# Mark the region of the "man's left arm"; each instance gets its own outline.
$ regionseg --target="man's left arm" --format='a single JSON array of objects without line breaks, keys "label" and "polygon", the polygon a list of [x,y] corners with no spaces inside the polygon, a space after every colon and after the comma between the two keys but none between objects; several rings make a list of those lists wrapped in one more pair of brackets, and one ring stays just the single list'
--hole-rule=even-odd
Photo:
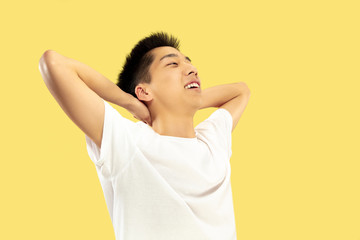
[{"label": "man's left arm", "polygon": [[233,122],[232,131],[233,131],[246,107],[249,100],[250,94],[250,90],[244,82],[238,82],[240,83],[235,83],[220,85],[212,87],[202,90],[202,104],[200,108],[201,109],[210,107],[223,108],[229,111],[232,116]]}]

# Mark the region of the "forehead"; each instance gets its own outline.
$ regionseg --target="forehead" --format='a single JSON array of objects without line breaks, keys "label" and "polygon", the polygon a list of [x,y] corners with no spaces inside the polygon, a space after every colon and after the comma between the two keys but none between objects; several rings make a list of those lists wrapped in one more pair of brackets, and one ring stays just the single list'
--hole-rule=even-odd
[{"label": "forehead", "polygon": [[153,48],[151,52],[154,57],[154,62],[159,62],[162,57],[168,54],[169,54],[173,53],[178,55],[183,58],[185,57],[182,53],[175,48],[169,46],[165,46],[161,47]]}]

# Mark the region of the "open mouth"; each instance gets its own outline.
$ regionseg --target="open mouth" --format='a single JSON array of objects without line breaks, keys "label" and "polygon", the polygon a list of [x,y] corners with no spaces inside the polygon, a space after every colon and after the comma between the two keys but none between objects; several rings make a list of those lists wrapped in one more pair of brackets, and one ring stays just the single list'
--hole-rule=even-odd
[{"label": "open mouth", "polygon": [[198,83],[192,83],[187,85],[183,88],[188,89],[199,89],[200,87]]}]

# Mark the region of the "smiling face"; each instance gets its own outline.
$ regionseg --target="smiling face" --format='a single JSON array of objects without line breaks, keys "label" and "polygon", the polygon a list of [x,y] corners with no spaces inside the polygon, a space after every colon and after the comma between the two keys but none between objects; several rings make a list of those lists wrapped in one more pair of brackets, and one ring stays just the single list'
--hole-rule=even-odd
[{"label": "smiling face", "polygon": [[201,107],[201,86],[193,88],[196,84],[191,85],[191,88],[185,88],[185,86],[192,82],[197,82],[200,86],[200,81],[197,70],[191,63],[190,59],[174,48],[170,47],[159,47],[151,50],[151,54],[153,55],[154,59],[149,69],[149,72],[151,76],[151,82],[148,86],[152,96],[152,103],[157,109],[174,112],[187,114],[189,113],[193,114]]}]

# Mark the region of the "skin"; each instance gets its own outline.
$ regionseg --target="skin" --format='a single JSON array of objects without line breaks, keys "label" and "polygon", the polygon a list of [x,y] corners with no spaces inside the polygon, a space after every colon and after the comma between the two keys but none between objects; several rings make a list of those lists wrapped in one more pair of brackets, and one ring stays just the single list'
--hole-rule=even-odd
[{"label": "skin", "polygon": [[[115,84],[99,72],[84,63],[62,55],[53,50],[48,50],[44,52],[39,61],[39,69],[47,88],[70,119],[101,149],[105,111],[104,100],[117,105],[127,110],[136,118],[152,127],[154,131],[162,135],[189,138],[195,137],[193,125],[193,116],[197,110],[210,107],[224,108],[231,114],[233,121],[232,131],[234,130],[249,100],[250,90],[244,82],[226,84],[210,87],[202,90],[198,89],[184,89],[185,84],[198,77],[196,68],[189,63],[183,54],[171,47],[161,47],[152,50],[155,58],[150,68],[152,80],[150,84],[139,84],[136,88],[137,98],[123,91]],[[177,53],[179,57],[167,58],[160,62],[160,58],[169,53]]]},{"label": "skin", "polygon": [[[193,138],[195,135],[193,120],[196,111],[200,109],[202,102],[202,92],[201,88],[197,89],[185,89],[184,86],[191,81],[195,79],[200,81],[197,70],[185,56],[175,48],[169,47],[160,47],[150,50],[154,57],[154,60],[149,69],[151,80],[151,84],[141,83],[136,87],[135,92],[140,100],[144,102],[148,108],[151,116],[152,126],[153,130],[161,135],[174,136],[188,138]],[[172,53],[177,54],[179,57],[167,57],[159,61],[164,56]]]}]

